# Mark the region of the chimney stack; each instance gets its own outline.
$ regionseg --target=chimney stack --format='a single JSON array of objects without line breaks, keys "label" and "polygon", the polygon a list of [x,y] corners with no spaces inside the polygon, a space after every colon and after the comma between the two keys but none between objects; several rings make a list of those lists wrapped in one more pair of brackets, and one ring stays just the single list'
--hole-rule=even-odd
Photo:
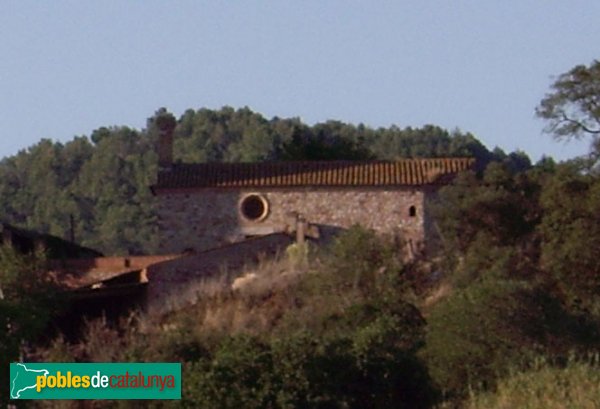
[{"label": "chimney stack", "polygon": [[154,118],[154,123],[159,133],[158,146],[158,159],[159,169],[171,169],[173,162],[173,135],[176,124],[176,120],[174,116],[168,112],[162,107],[156,114]]}]

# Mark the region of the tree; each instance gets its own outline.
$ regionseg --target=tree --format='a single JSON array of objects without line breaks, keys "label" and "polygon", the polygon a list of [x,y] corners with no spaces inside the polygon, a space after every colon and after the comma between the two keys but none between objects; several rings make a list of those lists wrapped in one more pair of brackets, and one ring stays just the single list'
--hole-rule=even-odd
[{"label": "tree", "polygon": [[293,134],[291,140],[283,145],[283,150],[282,159],[287,160],[361,160],[373,159],[373,155],[361,138],[351,136],[354,128],[337,121],[328,121],[328,122],[315,125],[312,129],[307,127],[297,129]]},{"label": "tree", "polygon": [[463,254],[477,240],[480,234],[485,234],[490,238],[493,245],[504,245],[515,246],[533,232],[539,220],[539,210],[537,204],[540,186],[536,181],[524,173],[512,174],[508,160],[502,163],[492,162],[486,168],[481,179],[473,172],[466,172],[458,176],[452,184],[441,189],[439,195],[439,199],[431,208],[435,219],[441,230],[445,245],[452,255]]},{"label": "tree", "polygon": [[596,60],[588,67],[579,65],[560,75],[551,86],[552,90],[542,100],[536,110],[537,116],[548,121],[545,131],[558,139],[569,138],[581,138],[587,135],[591,135],[595,141],[600,135],[600,61]]},{"label": "tree", "polygon": [[[24,343],[37,341],[47,329],[53,315],[59,311],[62,303],[55,280],[47,271],[45,263],[45,255],[41,252],[25,255],[18,253],[12,246],[2,245],[0,249],[0,368],[0,391],[7,391],[9,363],[18,360]],[[5,407],[7,403],[7,393],[0,393],[0,407]]]},{"label": "tree", "polygon": [[490,277],[476,282],[464,289],[455,292],[449,297],[434,306],[428,316],[426,345],[422,353],[427,362],[432,377],[450,397],[465,396],[469,389],[489,389],[502,377],[526,365],[535,356],[563,358],[570,353],[585,350],[591,337],[589,323],[565,309],[561,302],[542,286],[517,280],[498,279]]},{"label": "tree", "polygon": [[543,210],[543,217],[539,228],[542,238],[542,262],[544,269],[551,273],[559,288],[571,303],[581,304],[585,308],[591,308],[595,305],[600,310],[598,295],[600,288],[600,260],[596,254],[600,241],[600,179],[591,175],[581,174],[577,168],[571,165],[561,165],[554,176],[545,184],[541,197],[541,206]]}]

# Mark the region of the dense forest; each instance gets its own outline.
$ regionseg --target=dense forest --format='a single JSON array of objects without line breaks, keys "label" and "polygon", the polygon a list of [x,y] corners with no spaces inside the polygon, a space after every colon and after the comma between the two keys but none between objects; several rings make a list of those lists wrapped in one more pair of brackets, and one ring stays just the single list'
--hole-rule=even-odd
[{"label": "dense forest", "polygon": [[[600,186],[597,162],[600,157],[600,62],[561,74],[538,107],[537,114],[548,122],[547,132],[556,138],[589,137],[592,141],[590,155],[561,163],[546,158],[533,165],[523,153],[490,152],[471,135],[432,127],[375,129],[333,122],[308,126],[295,119],[265,119],[247,109],[187,111],[178,121],[175,157],[182,161],[226,161],[392,158],[412,156],[476,156],[479,168],[459,175],[451,184],[442,188],[433,209],[441,237],[440,251],[425,260],[406,261],[399,252],[401,237],[380,236],[356,225],[325,246],[293,245],[276,260],[265,260],[251,272],[258,277],[252,285],[233,292],[226,282],[207,283],[207,292],[197,305],[164,318],[134,314],[119,324],[100,320],[88,322],[79,340],[72,342],[61,336],[39,338],[58,309],[67,308],[58,286],[44,272],[44,254],[22,256],[7,248],[0,248],[0,322],[20,323],[11,327],[0,325],[0,359],[16,358],[25,345],[41,361],[66,362],[183,362],[183,396],[181,402],[144,402],[148,407],[259,408],[597,408],[600,403]],[[152,199],[148,191],[156,166],[152,118],[144,131],[107,127],[63,145],[45,141],[2,162],[2,211],[8,221],[64,236],[70,213],[77,219],[77,235],[83,243],[110,252],[150,252],[153,247]],[[93,407],[136,407],[136,402],[95,402]]]},{"label": "dense forest", "polygon": [[[108,254],[133,254],[152,253],[156,247],[155,218],[153,208],[154,201],[149,189],[155,177],[157,157],[155,151],[156,135],[151,117],[146,129],[140,131],[124,127],[103,127],[92,132],[90,136],[79,136],[64,144],[43,140],[16,155],[0,160],[0,219],[4,222],[69,239],[73,217],[75,241]],[[247,108],[235,110],[227,107],[219,110],[188,110],[178,120],[175,137],[175,159],[184,162],[235,162],[301,160],[368,159],[390,159],[406,157],[468,156],[478,158],[481,167],[493,160],[506,161],[511,168],[524,169],[531,165],[527,156],[520,152],[505,155],[499,148],[490,153],[473,135],[459,131],[449,132],[433,125],[417,129],[392,127],[376,129],[334,121],[309,126],[296,119],[265,118]]]}]

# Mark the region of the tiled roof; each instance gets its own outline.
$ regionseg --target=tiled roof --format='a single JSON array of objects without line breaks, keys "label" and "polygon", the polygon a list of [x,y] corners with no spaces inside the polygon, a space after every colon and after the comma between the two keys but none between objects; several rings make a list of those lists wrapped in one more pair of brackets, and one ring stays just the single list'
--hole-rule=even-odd
[{"label": "tiled roof", "polygon": [[446,183],[449,177],[461,171],[471,168],[476,160],[472,158],[433,158],[431,159],[406,159],[395,161],[330,161],[230,163],[178,164],[169,169],[159,171],[157,182],[153,187],[153,191],[164,189],[183,189],[213,187],[290,187],[313,186],[404,186]]}]

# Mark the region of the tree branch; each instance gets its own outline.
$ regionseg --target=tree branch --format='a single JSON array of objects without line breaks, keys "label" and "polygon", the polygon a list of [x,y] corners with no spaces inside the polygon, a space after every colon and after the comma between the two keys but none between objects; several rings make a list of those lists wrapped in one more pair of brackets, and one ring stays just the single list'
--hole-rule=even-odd
[{"label": "tree branch", "polygon": [[563,122],[567,122],[575,125],[582,130],[587,133],[594,134],[600,134],[600,129],[594,129],[590,128],[581,122],[570,118],[563,112],[562,113],[562,120]]}]

